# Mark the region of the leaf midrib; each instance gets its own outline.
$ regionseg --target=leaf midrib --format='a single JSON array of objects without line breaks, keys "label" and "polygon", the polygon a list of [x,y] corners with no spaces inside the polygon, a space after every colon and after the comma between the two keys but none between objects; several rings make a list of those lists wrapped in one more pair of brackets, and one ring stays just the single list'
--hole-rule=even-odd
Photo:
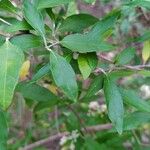
[{"label": "leaf midrib", "polygon": [[6,105],[5,101],[6,91],[6,82],[7,70],[7,66],[8,52],[8,41],[6,44],[6,58],[5,56],[6,59],[5,64],[4,68],[5,66],[4,77],[4,83],[3,88],[4,86],[3,93],[3,105],[5,109]]}]

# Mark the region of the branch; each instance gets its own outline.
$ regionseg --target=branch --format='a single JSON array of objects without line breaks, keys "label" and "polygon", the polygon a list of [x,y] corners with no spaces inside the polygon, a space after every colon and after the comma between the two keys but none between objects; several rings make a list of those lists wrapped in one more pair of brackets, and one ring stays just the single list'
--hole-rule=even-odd
[{"label": "branch", "polygon": [[[45,139],[38,141],[32,144],[28,145],[23,148],[19,149],[22,150],[34,150],[32,149],[36,148],[40,146],[43,146],[47,144],[54,143],[54,142],[59,140],[64,136],[70,135],[69,134],[69,132],[63,132],[58,134],[57,134],[49,137]],[[83,132],[86,133],[84,132],[89,133],[93,133],[105,130],[108,130],[112,128],[112,124],[109,123],[107,124],[98,125],[94,126],[86,127],[86,132],[85,129],[82,129]]]},{"label": "branch", "polygon": [[138,70],[144,68],[150,68],[150,64],[146,64],[148,65],[138,65],[134,66],[124,65],[124,67],[135,70]]},{"label": "branch", "polygon": [[[98,125],[87,127],[86,126],[86,131],[87,129],[88,133],[93,132],[93,133],[105,130],[108,130],[112,128],[112,124],[108,123],[106,124]],[[83,130],[83,129],[82,128],[82,130]]]},{"label": "branch", "polygon": [[[144,68],[150,68],[150,64],[146,64],[148,65],[139,65],[133,66],[127,65],[123,65],[120,67],[114,67],[115,70],[125,69],[136,70],[140,70]],[[110,62],[108,63],[114,64],[114,62],[106,57],[102,55],[99,56],[99,57],[104,60]],[[108,71],[110,70],[105,70]],[[100,71],[101,71],[101,70],[100,69]]]}]

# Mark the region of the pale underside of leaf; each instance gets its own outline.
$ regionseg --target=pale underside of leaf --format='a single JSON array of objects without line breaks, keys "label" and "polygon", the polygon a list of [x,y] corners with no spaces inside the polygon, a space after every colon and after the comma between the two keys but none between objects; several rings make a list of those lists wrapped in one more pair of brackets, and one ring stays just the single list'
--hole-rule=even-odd
[{"label": "pale underside of leaf", "polygon": [[22,51],[18,49],[18,48],[14,46],[8,41],[5,43],[0,48],[0,71],[1,69],[0,78],[0,90],[1,88],[0,95],[0,105],[2,109],[6,110],[11,103],[13,95],[14,90],[16,85],[18,81],[19,76],[19,72],[24,58]]}]

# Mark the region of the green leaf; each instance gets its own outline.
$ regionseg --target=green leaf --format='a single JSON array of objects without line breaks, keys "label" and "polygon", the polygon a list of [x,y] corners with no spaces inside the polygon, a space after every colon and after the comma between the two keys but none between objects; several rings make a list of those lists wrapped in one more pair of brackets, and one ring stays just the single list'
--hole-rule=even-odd
[{"label": "green leaf", "polygon": [[48,15],[52,21],[55,21],[57,17],[56,18],[56,13],[55,15],[52,8],[46,8],[46,11]]},{"label": "green leaf", "polygon": [[92,38],[90,39],[94,38],[94,40],[98,40],[97,39],[101,40],[105,39],[105,38],[108,33],[108,31],[110,32],[114,27],[116,23],[116,22],[120,16],[121,14],[120,15],[120,10],[116,10],[118,9],[112,11],[101,20],[95,24],[91,31],[89,32],[89,36]]},{"label": "green leaf", "polygon": [[41,11],[38,11],[36,7],[28,0],[24,0],[23,6],[23,10],[24,16],[28,23],[36,30],[37,30],[42,37],[46,37],[45,36],[44,21],[42,16],[40,12]]},{"label": "green leaf", "polygon": [[24,35],[19,35],[15,36],[10,39],[10,42],[20,48],[24,51],[26,52],[27,51],[31,49],[32,48],[42,47],[43,46],[43,42],[41,38],[37,36],[30,34],[22,34]]},{"label": "green leaf", "polygon": [[83,0],[87,3],[91,3],[89,4],[95,3],[96,0]]},{"label": "green leaf", "polygon": [[94,56],[96,55],[84,54],[80,54],[78,58],[78,62],[79,68],[84,79],[87,79],[93,70],[93,68],[94,70],[97,64],[97,60]]},{"label": "green leaf", "polygon": [[64,4],[66,4],[75,0],[39,0],[38,7],[38,9],[47,8],[58,6]]},{"label": "green leaf", "polygon": [[15,87],[18,81],[19,75],[20,70],[23,62],[24,60],[24,56],[21,50],[17,48],[17,47],[13,45],[8,41],[6,41],[0,48],[0,71],[1,69],[0,76],[0,107],[4,110],[6,110],[9,106],[11,104],[14,92]]},{"label": "green leaf", "polygon": [[64,38],[61,42],[62,45],[67,48],[75,52],[85,53],[88,52],[100,52],[113,50],[115,47],[110,44],[109,43],[98,40],[95,40],[86,34],[85,35],[79,34],[72,34],[74,35],[69,35]]},{"label": "green leaf", "polygon": [[134,58],[135,54],[135,49],[133,48],[128,48],[126,49],[125,49],[117,55],[116,59],[115,60],[116,64],[120,65],[124,65],[127,64]]},{"label": "green leaf", "polygon": [[8,128],[6,118],[6,116],[4,112],[0,111],[0,150],[7,150],[7,146],[8,134]]},{"label": "green leaf", "polygon": [[90,66],[92,71],[97,67],[98,63],[98,59],[96,53],[95,52],[93,53],[88,53],[83,55],[86,55],[87,60],[89,65]]},{"label": "green leaf", "polygon": [[3,9],[1,10],[7,11],[11,13],[15,13],[15,15],[18,9],[15,7],[14,6],[9,0],[0,0],[0,10]]},{"label": "green leaf", "polygon": [[92,70],[88,63],[87,58],[86,60],[86,56],[82,55],[79,55],[78,60],[78,62],[79,68],[83,77],[83,79],[87,79],[91,73]]},{"label": "green leaf", "polygon": [[117,19],[120,14],[120,11],[114,11],[108,15],[103,19],[97,23],[96,24],[90,32],[86,34],[74,34],[66,36],[61,42],[62,45],[67,48],[73,51],[76,51],[82,53],[88,52],[101,51],[109,51],[115,48],[115,47],[108,43],[104,41],[105,37],[106,37],[106,33],[113,28],[115,23]]},{"label": "green leaf", "polygon": [[142,52],[142,57],[144,61],[144,63],[147,62],[147,61],[150,57],[150,39],[149,41],[145,41],[144,44],[144,46]]},{"label": "green leaf", "polygon": [[96,76],[98,77],[94,78],[88,89],[85,97],[87,97],[85,98],[91,97],[97,93],[97,92],[103,88],[103,84],[104,76],[103,75],[99,75],[101,76]]},{"label": "green leaf", "polygon": [[127,70],[123,69],[125,70],[117,70],[110,73],[112,74],[108,75],[112,77],[110,78],[116,79],[128,76],[130,76],[136,73],[135,71],[131,70]]},{"label": "green leaf", "polygon": [[138,71],[138,74],[142,75],[146,77],[150,77],[150,71],[148,70],[140,70],[142,71]]},{"label": "green leaf", "polygon": [[59,28],[60,31],[63,32],[75,32],[79,33],[83,31],[86,28],[94,24],[98,21],[98,19],[90,15],[86,14],[76,14],[78,15],[74,15],[70,16],[63,21]]},{"label": "green leaf", "polygon": [[52,106],[56,104],[58,99],[56,96],[47,89],[36,84],[25,83],[22,83],[18,84],[18,85],[16,89],[16,91],[21,93],[25,99],[29,99],[36,102],[43,102],[43,103],[47,101],[49,101],[50,102]]},{"label": "green leaf", "polygon": [[148,29],[144,34],[138,37],[133,39],[134,42],[143,42],[149,40],[150,40],[150,31]]},{"label": "green leaf", "polygon": [[97,141],[92,139],[93,138],[87,137],[85,140],[85,142],[83,146],[83,150],[108,150],[108,146],[107,148],[104,144],[99,144]]},{"label": "green leaf", "polygon": [[42,78],[50,72],[49,64],[44,65],[41,69],[38,70],[36,74],[32,77],[31,83],[35,82],[40,79]]},{"label": "green leaf", "polygon": [[127,90],[120,88],[120,92],[125,103],[135,107],[137,110],[141,111],[150,112],[150,105],[145,101],[140,98],[136,92],[131,90]]},{"label": "green leaf", "polygon": [[135,112],[128,114],[124,119],[124,130],[131,130],[135,129],[140,126],[145,124],[146,123],[150,122],[150,113],[140,112]]},{"label": "green leaf", "polygon": [[149,10],[150,10],[150,1],[146,0],[136,0],[132,1],[126,4],[130,7],[138,7],[136,6],[140,7],[143,7]]},{"label": "green leaf", "polygon": [[77,13],[78,9],[76,3],[77,5],[76,1],[74,1],[70,2],[67,6],[66,18],[67,17],[73,15]]},{"label": "green leaf", "polygon": [[66,59],[56,53],[51,53],[50,56],[50,67],[52,74],[52,75],[57,86],[62,89],[65,94],[66,94],[69,99],[76,101],[78,96],[78,88],[76,80],[76,77],[74,71],[71,66],[66,60]]},{"label": "green leaf", "polygon": [[118,133],[121,134],[123,129],[123,120],[124,114],[123,101],[120,93],[118,88],[116,84],[113,80],[110,79],[112,78],[107,77],[106,79],[105,77],[104,84],[104,91],[107,105],[108,109],[108,115],[110,119],[115,127]]},{"label": "green leaf", "polygon": [[4,44],[5,42],[5,37],[1,35],[0,36],[0,46]]},{"label": "green leaf", "polygon": [[55,101],[49,101],[51,100],[47,101],[42,102],[44,101],[42,101],[38,102],[35,106],[33,112],[35,113],[40,111],[41,110],[49,108],[51,110],[52,109],[53,111],[54,107],[55,104],[55,106],[59,104],[59,99],[55,99]]},{"label": "green leaf", "polygon": [[4,31],[9,33],[14,32],[16,32],[22,30],[29,30],[33,29],[25,20],[19,21],[20,20],[16,20],[12,22],[10,21],[8,22],[12,24],[7,26],[4,28]]},{"label": "green leaf", "polygon": [[76,130],[80,130],[81,126],[78,119],[75,115],[74,113],[70,112],[66,117],[66,122],[65,120],[67,130],[71,132],[72,131],[78,129]]}]

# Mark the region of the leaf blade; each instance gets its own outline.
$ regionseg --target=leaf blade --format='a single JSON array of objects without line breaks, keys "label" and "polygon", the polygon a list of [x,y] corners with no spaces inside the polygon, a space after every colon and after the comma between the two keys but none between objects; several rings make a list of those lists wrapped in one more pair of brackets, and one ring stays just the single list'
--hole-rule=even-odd
[{"label": "leaf blade", "polygon": [[72,34],[67,36],[60,42],[61,44],[62,45],[67,48],[73,51],[74,52],[86,53],[87,52],[105,51],[109,51],[115,48],[114,46],[106,42],[98,40],[95,40],[90,36],[86,34],[85,35],[79,34]]},{"label": "leaf blade", "polygon": [[37,9],[30,1],[26,0],[24,0],[23,6],[23,10],[24,16],[27,22],[36,30],[37,30],[42,37],[45,37],[45,31],[43,18],[41,14]]},{"label": "leaf blade", "polygon": [[3,150],[7,150],[7,144],[8,132],[8,128],[7,123],[6,116],[4,112],[0,111],[0,149]]},{"label": "leaf blade", "polygon": [[46,64],[46,65],[39,69],[35,75],[34,73],[34,76],[32,78],[31,83],[33,83],[39,80],[50,72],[49,64]]},{"label": "leaf blade", "polygon": [[66,4],[75,0],[46,0],[42,1],[44,0],[39,0],[38,7],[38,9],[48,8],[58,6],[64,4]]},{"label": "leaf blade", "polygon": [[137,112],[134,112],[130,114],[127,115],[124,119],[124,130],[132,130],[138,128],[140,126],[145,124],[146,123],[150,122],[150,113],[135,111]]},{"label": "leaf blade", "polygon": [[43,102],[41,103],[49,102],[51,106],[54,106],[57,102],[59,98],[55,95],[52,93],[47,89],[43,87],[33,83],[34,84],[23,82],[22,82],[18,84],[16,90],[16,91],[21,93],[25,99],[29,99],[33,101],[34,102]]},{"label": "leaf blade", "polygon": [[120,11],[116,10],[109,14],[103,19],[96,23],[92,30],[86,34],[75,34],[69,35],[65,37],[64,38],[60,43],[61,43],[61,45],[73,51],[82,53],[91,52],[101,51],[101,52],[105,51],[109,51],[115,49],[115,47],[111,44],[107,43],[109,42],[104,41],[106,35],[105,35],[108,31],[112,29],[114,25],[117,20],[118,16],[120,15]]},{"label": "leaf blade", "polygon": [[43,46],[43,42],[41,38],[37,36],[30,34],[25,34],[21,35],[15,36],[10,39],[10,42],[14,45],[15,45],[21,49],[26,52],[27,51],[31,49],[32,48],[36,48],[41,47]]},{"label": "leaf blade", "polygon": [[91,73],[92,70],[88,63],[88,59],[87,61],[86,56],[82,55],[79,55],[78,60],[78,64],[79,68],[84,80],[88,78]]},{"label": "leaf blade", "polygon": [[134,58],[135,54],[135,49],[133,48],[127,48],[125,49],[118,54],[120,55],[117,55],[115,62],[119,65],[123,65],[127,64]]},{"label": "leaf blade", "polygon": [[137,93],[131,90],[128,90],[120,88],[120,93],[121,93],[125,103],[126,103],[133,106],[140,111],[150,112],[150,106],[146,101],[142,100],[141,99],[137,94]]},{"label": "leaf blade", "polygon": [[23,52],[19,49],[13,45],[8,41],[6,41],[0,48],[0,61],[1,59],[0,68],[1,71],[0,76],[0,90],[1,88],[0,95],[0,105],[2,109],[6,110],[9,106],[11,103],[12,99],[16,84],[17,84],[19,78],[19,74],[24,58]]},{"label": "leaf blade", "polygon": [[145,64],[150,57],[150,41],[146,41],[145,40],[144,45],[142,52],[142,57]]},{"label": "leaf blade", "polygon": [[59,28],[60,32],[73,32],[78,33],[83,31],[83,30],[91,25],[92,25],[98,21],[98,19],[90,15],[86,14],[78,14],[76,15],[72,15],[65,19],[62,23]]},{"label": "leaf blade", "polygon": [[0,9],[2,9],[9,12],[10,13],[15,13],[15,15],[18,9],[15,7],[14,6],[9,0],[1,0],[0,3]]},{"label": "leaf blade", "polygon": [[104,84],[104,91],[107,104],[108,110],[108,115],[110,119],[115,127],[119,134],[121,134],[123,130],[123,118],[124,114],[123,101],[120,93],[114,81],[112,80],[108,77],[106,79],[105,77]]},{"label": "leaf blade", "polygon": [[75,101],[77,100],[78,92],[78,88],[76,80],[75,74],[71,66],[65,59],[66,58],[64,58],[56,53],[51,53],[50,56],[50,69],[55,82],[58,87],[60,87],[67,96],[70,99]]}]

